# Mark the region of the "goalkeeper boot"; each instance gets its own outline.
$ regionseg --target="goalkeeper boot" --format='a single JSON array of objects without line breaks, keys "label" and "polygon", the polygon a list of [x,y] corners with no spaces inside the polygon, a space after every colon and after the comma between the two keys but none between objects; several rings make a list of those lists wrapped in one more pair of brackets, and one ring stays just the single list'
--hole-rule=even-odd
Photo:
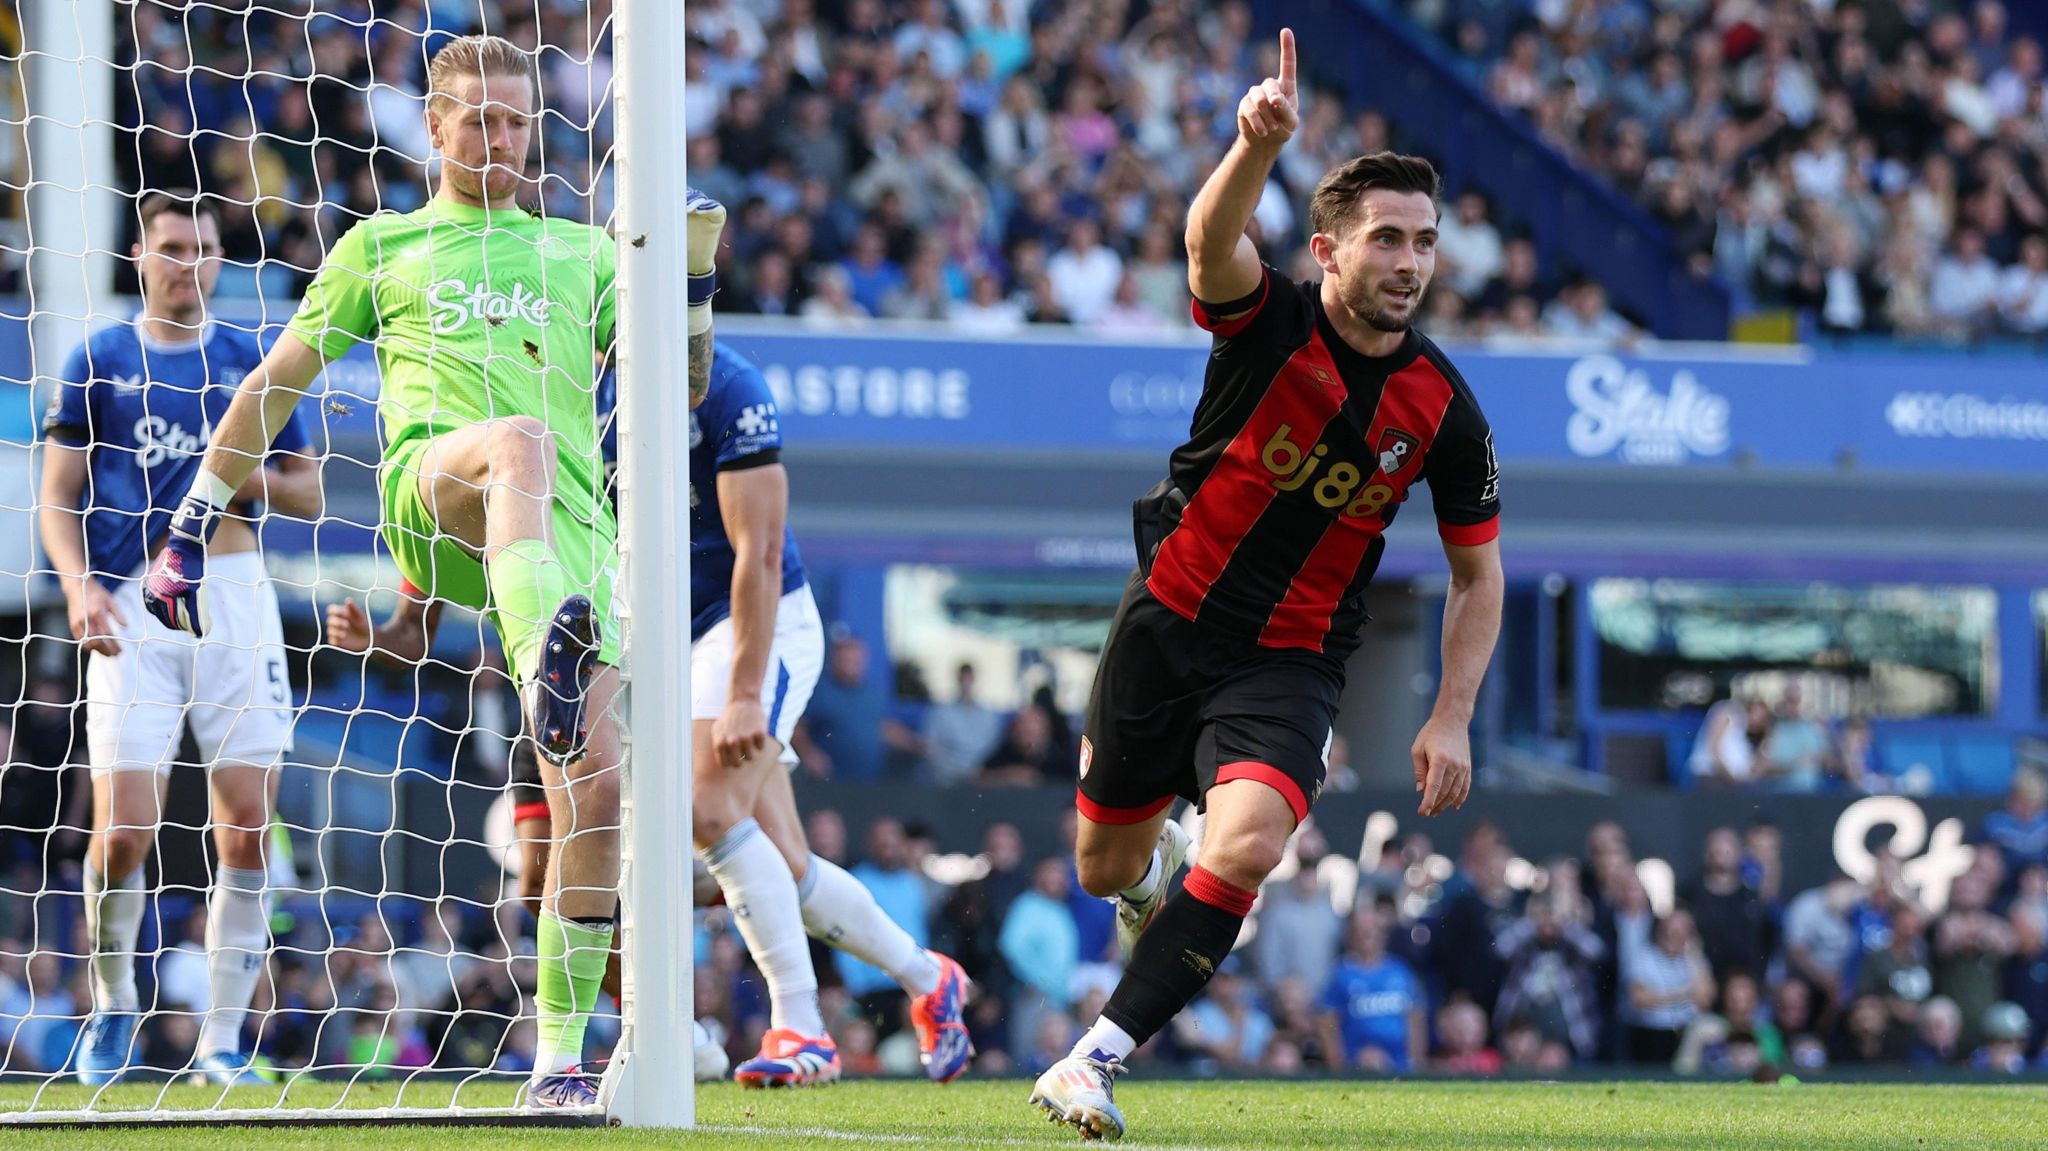
[{"label": "goalkeeper boot", "polygon": [[740,1064],[734,1073],[735,1080],[746,1087],[786,1087],[820,1085],[836,1082],[840,1078],[842,1067],[834,1042],[829,1036],[809,1037],[789,1029],[771,1029],[765,1033],[760,1054]]},{"label": "goalkeeper boot", "polygon": [[135,1012],[101,1012],[94,1013],[82,1031],[75,1061],[75,1072],[80,1083],[90,1087],[102,1087],[115,1082],[130,1069],[136,1030],[139,1017]]},{"label": "goalkeeper boot", "polygon": [[590,600],[581,594],[564,598],[550,621],[541,652],[539,674],[529,686],[527,704],[539,750],[557,764],[566,764],[580,755],[588,734],[584,711],[589,685],[595,673],[601,645],[600,629]]},{"label": "goalkeeper boot", "polygon": [[544,1076],[529,1082],[526,1089],[524,1107],[529,1110],[582,1110],[596,1107],[599,1103],[596,1076],[584,1073],[580,1067],[572,1067],[565,1071]]},{"label": "goalkeeper boot", "polygon": [[963,1016],[970,981],[959,963],[944,955],[932,950],[929,954],[942,970],[939,983],[930,993],[914,997],[911,1006],[911,1018],[918,1040],[921,1060],[930,1079],[940,1083],[949,1083],[965,1071],[974,1050]]},{"label": "goalkeeper boot", "polygon": [[267,1080],[253,1068],[249,1057],[231,1052],[218,1052],[199,1057],[194,1064],[194,1070],[205,1076],[209,1083],[221,1087],[263,1086],[268,1084]]},{"label": "goalkeeper boot", "polygon": [[1087,1056],[1070,1055],[1056,1063],[1036,1080],[1029,1102],[1043,1112],[1049,1121],[1069,1124],[1079,1130],[1084,1139],[1119,1140],[1125,1132],[1124,1118],[1113,1102],[1113,1078],[1127,1070],[1122,1060],[1095,1051]]},{"label": "goalkeeper boot", "polygon": [[1187,858],[1191,841],[1189,834],[1176,822],[1169,819],[1163,825],[1158,837],[1156,850],[1161,863],[1160,878],[1152,894],[1143,900],[1133,900],[1120,895],[1115,898],[1117,939],[1123,954],[1128,958],[1138,938],[1148,926],[1166,899],[1171,882]]}]

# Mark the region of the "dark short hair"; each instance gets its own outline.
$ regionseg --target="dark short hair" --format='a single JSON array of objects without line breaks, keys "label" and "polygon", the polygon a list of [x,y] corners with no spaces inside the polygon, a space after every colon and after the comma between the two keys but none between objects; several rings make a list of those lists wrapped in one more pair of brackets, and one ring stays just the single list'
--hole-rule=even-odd
[{"label": "dark short hair", "polygon": [[1334,236],[1356,217],[1363,194],[1371,190],[1385,189],[1401,193],[1424,193],[1435,203],[1441,197],[1441,178],[1427,158],[1382,151],[1355,158],[1330,171],[1318,184],[1311,198],[1309,214],[1313,231]]},{"label": "dark short hair", "polygon": [[218,210],[197,192],[190,189],[176,188],[145,193],[140,199],[137,208],[141,236],[146,238],[153,220],[171,211],[196,221],[199,217],[211,218],[218,228],[221,222]]}]

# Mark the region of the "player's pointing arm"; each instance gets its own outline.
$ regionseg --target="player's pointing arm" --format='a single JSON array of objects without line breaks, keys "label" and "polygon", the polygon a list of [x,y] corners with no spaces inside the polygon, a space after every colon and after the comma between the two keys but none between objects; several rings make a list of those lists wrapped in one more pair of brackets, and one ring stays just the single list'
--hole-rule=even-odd
[{"label": "player's pointing arm", "polygon": [[1241,300],[1259,289],[1262,275],[1257,249],[1245,232],[1279,153],[1298,125],[1295,42],[1291,30],[1281,30],[1279,74],[1249,89],[1237,108],[1238,138],[1192,202],[1185,238],[1189,261],[1189,286],[1195,298],[1209,304],[1223,304]]}]

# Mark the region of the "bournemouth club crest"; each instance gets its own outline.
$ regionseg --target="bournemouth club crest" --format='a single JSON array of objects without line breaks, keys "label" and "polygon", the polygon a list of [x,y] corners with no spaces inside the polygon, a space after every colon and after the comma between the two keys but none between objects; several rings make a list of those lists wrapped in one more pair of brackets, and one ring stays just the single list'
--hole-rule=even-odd
[{"label": "bournemouth club crest", "polygon": [[1396,475],[1412,461],[1419,447],[1419,441],[1407,433],[1393,429],[1388,429],[1383,432],[1377,448],[1379,469],[1382,474],[1390,478]]}]

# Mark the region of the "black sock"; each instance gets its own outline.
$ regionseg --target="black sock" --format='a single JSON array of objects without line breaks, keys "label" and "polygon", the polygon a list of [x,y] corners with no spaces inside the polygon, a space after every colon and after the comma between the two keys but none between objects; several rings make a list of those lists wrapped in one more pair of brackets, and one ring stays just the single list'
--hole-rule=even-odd
[{"label": "black sock", "polygon": [[1169,1022],[1207,985],[1217,966],[1229,955],[1256,894],[1225,883],[1201,867],[1192,868],[1182,889],[1162,906],[1135,946],[1129,965],[1104,1009],[1103,1017],[1126,1032],[1140,1046]]}]

